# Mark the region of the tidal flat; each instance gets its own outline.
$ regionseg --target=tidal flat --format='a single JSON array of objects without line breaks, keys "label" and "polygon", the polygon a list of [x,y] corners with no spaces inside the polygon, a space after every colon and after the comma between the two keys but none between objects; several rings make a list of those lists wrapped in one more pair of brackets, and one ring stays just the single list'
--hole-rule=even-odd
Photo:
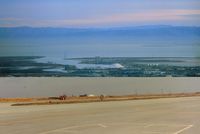
[{"label": "tidal flat", "polygon": [[200,92],[200,77],[0,77],[0,98],[25,97],[42,97],[57,96],[65,94],[68,96],[79,95],[83,94],[106,95],[130,95],[139,94],[137,95],[146,94],[153,94],[176,93]]}]

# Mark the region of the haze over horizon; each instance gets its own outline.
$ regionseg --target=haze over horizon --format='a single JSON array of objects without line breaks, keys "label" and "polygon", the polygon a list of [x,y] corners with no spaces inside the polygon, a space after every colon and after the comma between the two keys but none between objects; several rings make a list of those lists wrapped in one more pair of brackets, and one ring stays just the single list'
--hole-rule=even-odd
[{"label": "haze over horizon", "polygon": [[0,25],[0,28],[4,29],[5,28],[5,29],[16,28],[31,28],[35,29],[34,28],[38,29],[42,28],[40,29],[44,28],[45,30],[45,28],[60,29],[84,29],[82,30],[87,29],[85,30],[89,29],[88,30],[92,29],[96,30],[95,29],[99,30],[98,29],[106,30],[109,29],[107,30],[112,29],[110,30],[114,29],[112,30],[116,29],[116,30],[120,29],[124,30],[128,28],[156,28],[161,27],[159,28],[175,27],[180,27],[195,28],[200,28],[200,24],[199,26],[197,25],[198,26],[190,25],[192,26],[188,25],[190,26],[186,25],[169,25],[161,24],[155,25],[151,24],[153,25],[140,25],[124,26],[115,26],[111,27],[113,26],[107,27],[63,27],[65,26],[61,27],[47,26],[26,26],[28,25],[21,26],[17,26],[3,27],[3,26],[1,27]]},{"label": "haze over horizon", "polygon": [[146,0],[86,0],[45,0],[14,0],[10,1],[6,0],[0,0],[0,27],[17,27],[21,26],[38,27],[63,27],[80,28],[89,27],[93,28],[112,27],[120,27],[148,25],[162,25],[185,26],[200,26],[200,2],[197,0],[176,0],[170,1],[156,0],[152,1]]}]

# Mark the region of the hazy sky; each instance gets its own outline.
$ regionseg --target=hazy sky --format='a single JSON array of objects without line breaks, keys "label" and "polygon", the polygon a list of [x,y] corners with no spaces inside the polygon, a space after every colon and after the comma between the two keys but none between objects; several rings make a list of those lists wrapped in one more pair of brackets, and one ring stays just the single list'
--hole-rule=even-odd
[{"label": "hazy sky", "polygon": [[26,26],[39,27],[99,27],[126,26],[149,25],[155,25],[159,24],[170,25],[179,25],[200,26],[200,0],[0,0],[0,27]]}]

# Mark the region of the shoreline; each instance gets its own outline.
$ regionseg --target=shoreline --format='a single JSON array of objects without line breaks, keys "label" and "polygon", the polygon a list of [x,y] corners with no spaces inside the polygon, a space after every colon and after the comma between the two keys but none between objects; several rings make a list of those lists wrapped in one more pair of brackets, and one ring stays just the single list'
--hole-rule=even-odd
[{"label": "shoreline", "polygon": [[189,97],[195,97],[200,96],[200,92],[195,92],[193,93],[182,93],[164,94],[152,94],[146,95],[148,94],[140,95],[132,95],[114,96],[104,96],[102,99],[101,96],[97,96],[89,97],[90,96],[82,97],[78,96],[68,97],[64,100],[59,100],[59,99],[55,97],[53,97],[57,99],[52,99],[52,97],[44,98],[0,98],[0,103],[8,103],[6,102],[12,103],[11,106],[21,106],[40,105],[46,105],[63,104],[82,103],[102,102],[115,101],[119,101],[134,100],[138,100],[155,99],[170,98]]}]

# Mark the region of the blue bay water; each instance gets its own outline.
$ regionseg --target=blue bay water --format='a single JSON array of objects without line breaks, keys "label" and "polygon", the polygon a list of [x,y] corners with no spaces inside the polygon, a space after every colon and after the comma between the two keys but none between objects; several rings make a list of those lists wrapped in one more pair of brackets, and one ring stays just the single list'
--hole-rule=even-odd
[{"label": "blue bay water", "polygon": [[70,58],[79,57],[92,57],[96,56],[107,57],[195,57],[197,54],[197,50],[200,50],[198,44],[200,42],[191,41],[183,42],[173,41],[166,41],[146,40],[137,41],[129,39],[123,40],[118,40],[115,38],[106,39],[82,38],[76,37],[78,38],[62,38],[58,37],[52,38],[15,38],[0,40],[1,45],[0,46],[0,56],[38,56],[61,57],[66,57]]},{"label": "blue bay water", "polygon": [[107,57],[196,57],[200,56],[200,27],[184,27],[162,26],[142,26],[140,27],[123,28],[115,29],[77,29],[55,28],[30,28],[26,27],[12,28],[0,28],[0,56],[37,56],[60,57],[66,57],[70,58],[75,57],[92,57],[96,56]]}]

